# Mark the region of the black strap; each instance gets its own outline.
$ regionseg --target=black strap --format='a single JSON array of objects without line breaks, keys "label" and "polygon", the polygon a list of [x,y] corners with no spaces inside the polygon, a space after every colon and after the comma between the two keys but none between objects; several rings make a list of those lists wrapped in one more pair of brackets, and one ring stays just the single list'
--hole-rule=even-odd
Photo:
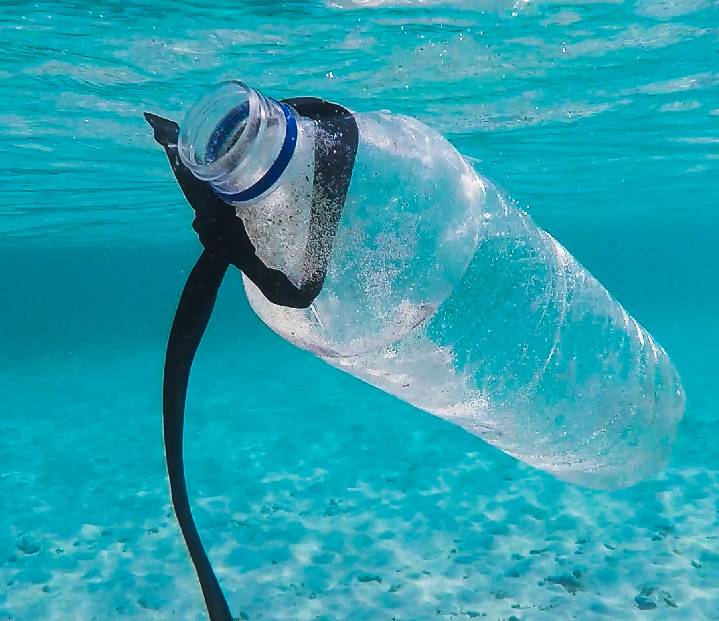
[{"label": "black strap", "polygon": [[317,98],[305,97],[282,100],[302,116],[314,120],[317,125],[317,134],[315,142],[315,165],[308,241],[305,249],[303,281],[302,285],[313,299],[320,293],[325,279],[333,243],[349,186],[358,146],[358,128],[353,115],[342,106]]},{"label": "black strap", "polygon": [[201,586],[210,621],[232,621],[230,610],[201,541],[192,514],[187,492],[184,471],[183,448],[184,417],[187,389],[191,367],[197,350],[212,313],[219,288],[229,265],[224,258],[205,250],[200,256],[188,278],[181,296],[169,336],[165,361],[163,391],[163,428],[166,459],[173,507]]},{"label": "black strap", "polygon": [[195,178],[180,160],[177,150],[178,126],[172,121],[148,113],[144,116],[153,128],[156,140],[164,147],[177,180],[196,215],[193,225],[205,249],[190,274],[184,287],[170,332],[166,354],[163,389],[163,424],[166,459],[173,507],[201,586],[210,621],[233,621],[228,605],[201,541],[191,510],[184,473],[183,448],[184,415],[190,371],[196,352],[212,313],[219,288],[229,265],[235,265],[251,279],[271,302],[288,307],[304,308],[310,305],[322,288],[334,238],[350,181],[358,144],[357,126],[351,114],[339,106],[314,98],[286,100],[301,115],[317,121],[318,134],[315,146],[315,171],[308,242],[305,253],[303,282],[298,288],[281,271],[268,268],[256,255],[255,249],[234,209],[220,200],[207,183]]}]

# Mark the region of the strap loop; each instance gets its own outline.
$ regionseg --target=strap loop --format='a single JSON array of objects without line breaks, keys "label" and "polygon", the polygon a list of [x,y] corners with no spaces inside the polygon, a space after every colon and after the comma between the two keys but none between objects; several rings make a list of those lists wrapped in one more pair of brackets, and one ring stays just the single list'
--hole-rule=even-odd
[{"label": "strap loop", "polygon": [[[322,288],[336,230],[348,190],[358,145],[357,125],[351,113],[338,105],[315,98],[298,98],[288,101],[299,115],[316,121],[320,130],[329,138],[315,145],[315,171],[310,222],[310,237],[305,253],[305,265],[321,267],[298,289],[282,272],[267,267],[259,260],[241,219],[214,193],[209,184],[196,178],[182,163],[177,153],[177,137],[180,129],[175,122],[149,114],[144,115],[155,131],[155,139],[164,147],[177,180],[197,216],[193,224],[205,249],[190,274],[180,299],[169,337],[165,361],[163,389],[163,423],[166,459],[173,506],[203,593],[210,621],[233,621],[229,607],[205,550],[192,515],[184,474],[183,437],[186,397],[191,368],[198,347],[210,319],[220,285],[230,264],[239,267],[273,303],[294,308],[305,308],[311,304]],[[251,199],[260,195],[272,186],[286,168],[294,152],[297,135],[295,111],[284,103],[278,102],[284,111],[287,122],[285,141],[278,157],[266,175],[250,188],[236,195],[222,196],[234,201]]]}]

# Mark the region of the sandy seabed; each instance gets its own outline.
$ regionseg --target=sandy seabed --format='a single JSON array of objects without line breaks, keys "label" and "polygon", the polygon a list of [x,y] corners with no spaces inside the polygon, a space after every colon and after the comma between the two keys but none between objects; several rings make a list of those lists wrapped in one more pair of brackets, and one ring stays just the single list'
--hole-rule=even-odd
[{"label": "sandy seabed", "polygon": [[[711,424],[690,410],[668,471],[634,488],[613,493],[591,491],[565,484],[515,461],[458,428],[413,409],[285,345],[262,330],[253,330],[239,355],[217,327],[203,347],[193,375],[186,432],[188,483],[201,533],[236,616],[242,619],[371,619],[404,620],[484,618],[496,620],[593,619],[719,619],[719,555],[717,450],[711,443]],[[0,425],[5,448],[0,463],[0,582],[0,620],[203,619],[201,596],[169,505],[162,453],[159,406],[162,348],[148,350],[55,352],[19,365],[3,378],[6,406]]]}]

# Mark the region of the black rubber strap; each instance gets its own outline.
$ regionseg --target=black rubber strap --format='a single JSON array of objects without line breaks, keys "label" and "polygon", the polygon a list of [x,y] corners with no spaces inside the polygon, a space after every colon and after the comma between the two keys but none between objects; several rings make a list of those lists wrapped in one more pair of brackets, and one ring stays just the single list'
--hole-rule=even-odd
[{"label": "black rubber strap", "polygon": [[325,279],[332,247],[350,183],[358,146],[358,128],[353,115],[346,109],[336,104],[317,98],[303,97],[282,100],[293,107],[300,116],[314,120],[316,125],[314,178],[308,240],[305,250],[302,288],[314,299],[320,292]]},{"label": "black rubber strap", "polygon": [[195,355],[212,313],[219,288],[229,265],[233,264],[243,271],[272,303],[299,308],[307,307],[320,292],[325,278],[332,245],[350,181],[358,143],[357,126],[351,114],[339,106],[313,98],[287,101],[298,113],[317,121],[317,138],[315,146],[315,170],[308,242],[305,254],[305,272],[301,288],[294,286],[283,272],[269,268],[256,256],[255,249],[234,209],[220,200],[208,184],[194,177],[180,160],[177,150],[178,126],[172,121],[147,113],[145,117],[154,130],[155,138],[164,148],[178,182],[196,214],[193,224],[205,249],[187,279],[170,332],[166,354],[163,389],[163,425],[166,459],[173,507],[201,586],[210,621],[233,621],[228,605],[200,538],[191,510],[184,473],[183,440],[185,405],[190,372]]},{"label": "black rubber strap", "polygon": [[190,371],[195,355],[212,313],[219,288],[228,267],[226,260],[205,250],[201,255],[189,276],[181,296],[169,336],[165,362],[163,389],[163,428],[166,459],[173,507],[201,586],[210,621],[233,621],[226,601],[199,536],[192,514],[187,492],[184,472],[183,441],[185,404]]}]

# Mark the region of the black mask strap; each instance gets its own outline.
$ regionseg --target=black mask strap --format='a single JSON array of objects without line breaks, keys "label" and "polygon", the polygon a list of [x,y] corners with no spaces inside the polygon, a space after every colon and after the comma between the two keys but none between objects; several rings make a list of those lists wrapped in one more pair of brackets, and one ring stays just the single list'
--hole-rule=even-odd
[{"label": "black mask strap", "polygon": [[305,270],[302,287],[314,299],[319,293],[323,285],[334,240],[349,186],[358,146],[358,128],[353,115],[342,106],[317,98],[303,97],[282,100],[301,116],[316,121],[316,128],[314,177],[308,241],[305,251],[304,262]]},{"label": "black mask strap", "polygon": [[145,118],[153,128],[156,141],[164,147],[176,179],[196,214],[193,224],[205,249],[189,275],[180,299],[170,332],[166,353],[163,389],[163,424],[166,459],[173,507],[201,586],[210,621],[233,621],[230,610],[202,543],[192,515],[184,474],[183,443],[185,405],[190,372],[196,352],[211,316],[220,286],[229,265],[235,265],[246,274],[272,303],[288,307],[307,308],[322,289],[332,245],[350,181],[358,144],[357,125],[351,113],[337,105],[315,98],[286,100],[299,114],[317,121],[318,136],[315,147],[315,172],[308,242],[305,254],[305,275],[300,287],[295,286],[283,272],[268,267],[256,256],[255,249],[234,209],[219,199],[208,184],[194,177],[182,163],[177,152],[178,126],[172,121],[146,112]]},{"label": "black mask strap", "polygon": [[232,621],[230,611],[199,536],[191,511],[184,474],[183,444],[184,417],[187,389],[191,367],[198,347],[210,319],[221,283],[229,265],[222,257],[204,250],[188,277],[180,299],[170,332],[165,361],[163,389],[163,426],[166,460],[170,484],[172,502],[175,513],[197,574],[211,621]]}]

